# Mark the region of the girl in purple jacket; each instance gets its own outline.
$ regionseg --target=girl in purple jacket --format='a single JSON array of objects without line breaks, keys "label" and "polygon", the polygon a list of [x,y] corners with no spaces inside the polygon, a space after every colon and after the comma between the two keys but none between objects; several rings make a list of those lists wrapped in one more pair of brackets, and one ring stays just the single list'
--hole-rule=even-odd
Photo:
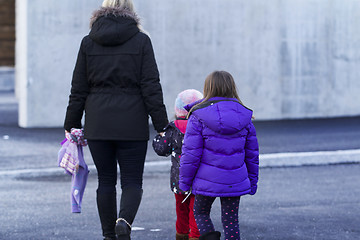
[{"label": "girl in purple jacket", "polygon": [[248,194],[254,195],[257,189],[259,162],[259,151],[255,128],[252,122],[252,111],[244,106],[238,96],[234,79],[227,71],[215,71],[206,78],[204,86],[204,99],[200,102],[188,105],[184,107],[189,111],[187,129],[185,135],[180,164],[179,187],[184,191],[191,191],[195,195],[194,214],[199,231],[201,235],[200,240],[214,240],[220,239],[220,232],[216,231],[210,218],[210,210],[216,197],[220,197],[223,228],[226,240],[231,239],[236,240],[240,239],[240,235],[238,219],[238,212],[240,196]]}]

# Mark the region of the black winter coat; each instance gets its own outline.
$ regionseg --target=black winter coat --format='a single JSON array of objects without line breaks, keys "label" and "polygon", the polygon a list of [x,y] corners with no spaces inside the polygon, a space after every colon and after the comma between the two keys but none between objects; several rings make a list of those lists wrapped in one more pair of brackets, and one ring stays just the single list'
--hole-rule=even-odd
[{"label": "black winter coat", "polygon": [[71,91],[65,119],[64,128],[69,131],[73,128],[81,128],[81,120],[85,109],[85,120],[84,131],[86,139],[103,140],[149,140],[148,116],[151,116],[154,127],[157,132],[161,132],[168,122],[158,71],[150,38],[145,34],[139,31],[137,15],[125,10],[110,8],[103,8],[94,13],[94,21],[89,35],[84,37],[82,41],[73,75]]}]

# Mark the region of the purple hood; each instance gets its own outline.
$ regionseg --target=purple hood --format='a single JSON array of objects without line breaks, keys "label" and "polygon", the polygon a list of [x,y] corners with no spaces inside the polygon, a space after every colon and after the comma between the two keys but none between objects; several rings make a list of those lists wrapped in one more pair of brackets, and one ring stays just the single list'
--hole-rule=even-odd
[{"label": "purple hood", "polygon": [[[209,110],[205,107],[194,111],[192,114],[196,115],[204,124],[215,132],[226,135],[233,134],[241,130],[251,122],[252,111],[239,103],[236,98],[213,97],[206,102],[212,102],[210,101],[218,102],[218,104],[215,104],[213,110],[209,115]],[[185,106],[185,109],[189,111],[193,106],[199,103],[204,100],[200,100],[196,102]]]}]

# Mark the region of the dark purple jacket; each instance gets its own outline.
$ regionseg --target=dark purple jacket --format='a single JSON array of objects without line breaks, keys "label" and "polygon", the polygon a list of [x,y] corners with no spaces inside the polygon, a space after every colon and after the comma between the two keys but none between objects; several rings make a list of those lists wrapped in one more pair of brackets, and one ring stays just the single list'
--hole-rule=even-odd
[{"label": "dark purple jacket", "polygon": [[[252,111],[243,106],[236,99],[228,98],[216,97],[208,100],[211,104],[206,104],[194,111],[192,113],[189,119],[182,149],[182,154],[180,162],[180,172],[179,187],[184,191],[188,191],[192,186],[192,193],[201,195],[216,197],[224,197],[239,196],[247,194],[255,194],[257,187],[259,164],[259,156],[258,143],[254,126],[251,121]],[[186,107],[188,111],[193,105],[189,105]]]}]

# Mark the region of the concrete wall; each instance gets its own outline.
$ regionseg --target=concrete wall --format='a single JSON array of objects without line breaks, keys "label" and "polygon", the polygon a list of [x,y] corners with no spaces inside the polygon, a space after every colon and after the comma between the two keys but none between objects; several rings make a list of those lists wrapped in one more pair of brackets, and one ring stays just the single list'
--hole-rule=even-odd
[{"label": "concrete wall", "polygon": [[[360,0],[255,0],[251,1],[239,0],[205,0],[179,0],[175,1],[161,0],[134,0],[138,13],[142,17],[144,27],[151,35],[161,76],[165,99],[170,117],[174,114],[173,105],[177,93],[187,88],[194,88],[202,90],[204,78],[213,70],[222,69],[231,72],[236,79],[240,95],[244,103],[254,110],[257,119],[278,119],[328,117],[360,115],[360,69]],[[19,124],[24,127],[53,126],[62,126],[69,93],[71,77],[78,49],[82,36],[88,32],[88,20],[93,10],[101,4],[102,0],[65,0],[61,1],[25,0],[17,0],[17,11],[23,14],[17,14],[17,35],[25,38],[17,42],[17,93],[20,105]]]},{"label": "concrete wall", "polygon": [[17,31],[16,54],[16,94],[19,101],[19,125],[22,127],[55,127],[62,126],[64,118],[69,93],[72,74],[81,40],[83,36],[87,34],[89,29],[89,19],[93,10],[101,5],[101,1],[89,0],[65,0],[59,1],[51,0],[47,1],[41,0],[16,0],[16,15],[17,19],[16,24]]}]

